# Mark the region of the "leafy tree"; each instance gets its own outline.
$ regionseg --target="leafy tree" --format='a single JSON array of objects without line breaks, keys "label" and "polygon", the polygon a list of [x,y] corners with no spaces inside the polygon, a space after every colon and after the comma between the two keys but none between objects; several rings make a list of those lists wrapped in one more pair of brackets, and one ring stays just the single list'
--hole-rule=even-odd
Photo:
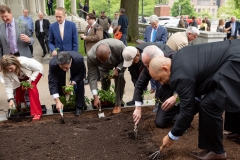
[{"label": "leafy tree", "polygon": [[238,0],[233,0],[235,3],[236,8],[239,9],[240,9],[240,1]]},{"label": "leafy tree", "polygon": [[212,17],[212,16],[209,10],[207,9],[202,10],[199,14],[198,12],[198,17],[203,17],[201,18],[207,17],[211,19]]},{"label": "leafy tree", "polygon": [[197,14],[194,10],[194,8],[192,4],[191,5],[190,0],[178,0],[180,1],[175,1],[171,9],[171,15],[175,17],[179,15],[179,6],[181,6],[180,15],[189,15],[190,17],[198,15]]},{"label": "leafy tree", "polygon": [[236,5],[235,0],[228,0],[226,4],[220,7],[218,10],[217,16],[220,18],[229,18],[233,16],[237,16],[235,17],[240,18],[240,8],[237,8]]}]

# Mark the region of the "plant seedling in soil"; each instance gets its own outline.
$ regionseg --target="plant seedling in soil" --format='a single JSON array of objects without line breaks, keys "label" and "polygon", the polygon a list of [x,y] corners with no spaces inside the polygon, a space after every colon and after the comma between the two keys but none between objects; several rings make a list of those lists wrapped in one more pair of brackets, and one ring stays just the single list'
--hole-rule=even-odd
[{"label": "plant seedling in soil", "polygon": [[28,88],[32,89],[33,87],[30,83],[29,81],[23,81],[19,83],[22,85],[22,89],[25,90],[30,89]]},{"label": "plant seedling in soil", "polygon": [[[150,95],[151,94],[149,90],[145,90],[142,95],[143,98],[143,100],[146,95]],[[148,103],[148,100],[145,102]]]},{"label": "plant seedling in soil", "polygon": [[104,78],[107,78],[106,81],[113,79],[114,75],[113,72],[114,74],[114,70],[109,70],[109,71],[108,75],[104,75]]}]

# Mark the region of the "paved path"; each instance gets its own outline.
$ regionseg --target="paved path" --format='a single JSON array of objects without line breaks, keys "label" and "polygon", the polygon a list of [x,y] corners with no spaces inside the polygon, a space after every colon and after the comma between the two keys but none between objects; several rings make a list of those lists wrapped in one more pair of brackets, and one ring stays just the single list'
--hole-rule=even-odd
[{"label": "paved path", "polygon": [[[50,95],[48,87],[48,64],[43,64],[44,68],[44,75],[40,80],[38,84],[38,89],[39,91],[41,104],[42,104],[46,105],[47,109],[47,114],[52,114],[51,105],[54,104],[54,101]],[[6,120],[6,114],[8,107],[7,98],[6,96],[4,84],[0,83],[0,121],[2,120]],[[127,102],[131,100],[133,95],[134,89],[133,84],[131,80],[131,77],[128,71],[126,69],[125,76],[126,83],[125,88],[125,93],[123,97],[124,102]],[[42,50],[38,41],[35,36],[34,51],[34,56],[33,58],[37,60],[41,63],[42,63],[43,59],[41,56],[43,55]],[[91,94],[89,85],[85,85],[85,96],[88,96],[88,98],[92,98],[92,94]],[[149,105],[153,104],[152,101],[149,101],[147,105]],[[98,82],[99,87],[100,89],[100,82]],[[91,108],[89,105],[88,109],[90,110]],[[86,65],[86,60],[85,63]]]}]

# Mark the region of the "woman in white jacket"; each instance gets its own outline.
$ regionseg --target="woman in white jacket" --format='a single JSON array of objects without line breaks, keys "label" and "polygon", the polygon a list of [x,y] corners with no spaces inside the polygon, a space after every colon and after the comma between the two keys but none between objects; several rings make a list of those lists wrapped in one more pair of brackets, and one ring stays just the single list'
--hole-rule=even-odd
[{"label": "woman in white jacket", "polygon": [[15,95],[16,104],[22,103],[23,101],[26,105],[24,95],[25,95],[25,91],[21,86],[20,82],[23,81],[29,81],[32,86],[32,88],[27,88],[28,92],[30,101],[30,108],[31,116],[33,116],[33,120],[40,120],[42,113],[37,86],[38,81],[39,81],[43,74],[43,66],[37,61],[31,58],[23,57],[16,57],[12,55],[8,54],[10,55],[3,55],[2,59],[0,61],[0,65],[3,73],[3,77],[5,84],[6,91],[8,99],[9,106],[13,106],[14,104],[14,99],[13,90],[16,89],[16,97]]}]

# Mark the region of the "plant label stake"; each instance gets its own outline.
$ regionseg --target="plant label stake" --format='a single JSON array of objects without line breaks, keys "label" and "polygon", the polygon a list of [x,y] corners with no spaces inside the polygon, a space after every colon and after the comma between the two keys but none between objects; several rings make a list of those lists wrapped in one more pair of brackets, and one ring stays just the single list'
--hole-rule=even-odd
[{"label": "plant label stake", "polygon": [[101,107],[99,107],[99,113],[98,114],[99,118],[104,118],[105,117],[104,112],[101,112]]},{"label": "plant label stake", "polygon": [[60,111],[61,119],[61,123],[64,124],[65,122],[63,116],[63,108],[61,108]]},{"label": "plant label stake", "polygon": [[159,150],[155,152],[149,156],[149,159],[151,160],[158,159],[160,155],[160,150]]},{"label": "plant label stake", "polygon": [[138,129],[137,131],[137,125],[134,125],[134,135],[136,140],[137,138],[137,133]]}]

